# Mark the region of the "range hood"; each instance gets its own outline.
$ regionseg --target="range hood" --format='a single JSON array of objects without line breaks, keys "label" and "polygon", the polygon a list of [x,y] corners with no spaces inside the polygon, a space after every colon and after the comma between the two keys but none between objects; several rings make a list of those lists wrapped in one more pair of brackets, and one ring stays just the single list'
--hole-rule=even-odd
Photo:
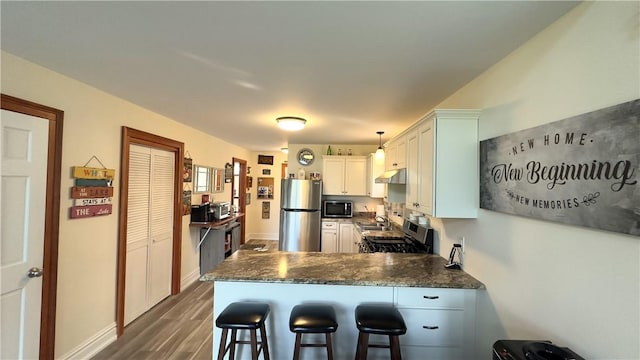
[{"label": "range hood", "polygon": [[406,171],[405,167],[400,169],[392,170],[384,172],[383,174],[375,179],[375,183],[401,184],[406,184]]}]

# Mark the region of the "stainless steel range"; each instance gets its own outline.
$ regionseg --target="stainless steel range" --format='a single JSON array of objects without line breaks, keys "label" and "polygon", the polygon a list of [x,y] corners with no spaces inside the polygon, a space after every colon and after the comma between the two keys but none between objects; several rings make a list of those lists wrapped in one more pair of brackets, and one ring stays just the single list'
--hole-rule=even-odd
[{"label": "stainless steel range", "polygon": [[433,253],[433,229],[424,227],[405,219],[403,225],[403,237],[395,236],[373,235],[365,234],[361,240],[359,252],[363,253],[383,252],[404,253]]}]

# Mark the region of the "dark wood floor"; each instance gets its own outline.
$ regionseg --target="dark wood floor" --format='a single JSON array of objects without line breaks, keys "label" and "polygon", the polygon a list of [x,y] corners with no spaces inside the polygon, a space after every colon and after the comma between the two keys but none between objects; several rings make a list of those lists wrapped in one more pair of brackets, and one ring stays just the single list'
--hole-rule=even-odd
[{"label": "dark wood floor", "polygon": [[94,360],[113,359],[191,359],[196,360],[203,359],[212,360],[212,328],[213,284],[209,282],[202,282],[198,281],[177,295],[168,298],[128,325],[123,335],[95,356]]}]

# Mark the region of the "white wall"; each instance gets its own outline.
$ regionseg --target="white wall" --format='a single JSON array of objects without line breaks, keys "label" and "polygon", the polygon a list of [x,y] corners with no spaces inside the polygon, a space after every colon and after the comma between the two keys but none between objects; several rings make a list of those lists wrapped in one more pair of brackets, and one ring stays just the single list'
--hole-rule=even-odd
[{"label": "white wall", "polygon": [[[105,333],[114,334],[116,278],[116,259],[118,228],[118,195],[113,198],[113,215],[92,218],[69,220],[66,215],[73,201],[67,196],[74,180],[70,177],[70,167],[83,165],[95,154],[107,168],[116,168],[116,180],[120,175],[120,158],[121,126],[126,126],[183,142],[195,163],[223,168],[226,162],[230,162],[233,156],[249,159],[250,152],[243,148],[233,145],[74,80],[23,60],[8,53],[2,51],[1,64],[2,81],[1,88],[2,93],[59,109],[64,111],[64,122],[59,247],[59,260],[56,337],[56,358],[74,355],[90,350],[82,349],[95,336]],[[194,281],[199,274],[199,259],[196,247],[198,239],[197,229],[189,229],[189,216],[184,216],[182,238],[182,281]],[[230,186],[221,194],[216,194],[216,199],[231,199]],[[119,180],[114,181],[115,195],[119,192]]]},{"label": "white wall", "polygon": [[[282,163],[287,162],[287,155],[279,151],[273,152],[264,151],[262,152],[252,152],[249,159],[247,159],[247,166],[251,167],[249,176],[253,177],[253,186],[246,191],[251,194],[251,204],[247,206],[247,221],[245,230],[246,236],[246,240],[253,239],[257,239],[278,240],[279,228],[281,175]],[[257,198],[258,177],[272,177],[274,181],[274,195],[272,200],[262,199]],[[274,157],[274,165],[257,164],[258,155],[268,155]],[[269,219],[262,219],[262,202],[270,202],[270,215]],[[263,175],[263,171],[268,169],[272,173],[269,175]]]},{"label": "white wall", "polygon": [[[473,220],[434,220],[433,225],[441,233],[440,253],[445,255],[460,236],[466,236],[464,269],[487,285],[487,290],[479,295],[478,321],[479,353],[488,360],[492,343],[499,339],[548,339],[572,349],[587,359],[640,359],[640,238],[631,236],[480,210],[478,218]],[[481,140],[525,129],[635,99],[640,98],[640,2],[589,2],[582,4],[439,105],[438,108],[483,108],[478,130]]]}]

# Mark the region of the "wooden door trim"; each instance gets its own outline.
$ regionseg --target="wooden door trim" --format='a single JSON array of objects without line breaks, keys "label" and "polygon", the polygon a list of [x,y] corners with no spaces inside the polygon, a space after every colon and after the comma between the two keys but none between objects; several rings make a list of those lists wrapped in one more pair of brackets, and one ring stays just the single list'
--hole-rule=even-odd
[{"label": "wooden door trim", "polygon": [[2,109],[45,119],[49,121],[48,138],[47,181],[46,190],[47,196],[45,208],[44,249],[43,256],[43,276],[40,331],[40,340],[39,359],[55,359],[55,336],[56,314],[58,254],[60,211],[62,140],[64,111],[7,95],[1,94],[0,104]]},{"label": "wooden door trim", "polygon": [[129,160],[129,154],[130,144],[143,145],[173,152],[175,157],[174,182],[174,209],[173,226],[171,295],[180,294],[181,270],[182,208],[182,191],[183,181],[182,177],[184,154],[184,143],[127,127],[122,127],[121,160],[121,168],[119,210],[118,262],[117,267],[116,312],[117,337],[121,336],[124,331],[124,324],[126,268],[126,253],[127,231]]},{"label": "wooden door trim", "polygon": [[241,213],[245,213],[244,217],[240,219],[241,227],[241,239],[240,243],[243,244],[245,243],[245,237],[246,211],[246,201],[247,179],[247,161],[239,158],[233,157],[232,160],[232,164],[238,163],[240,164],[239,175],[239,179],[238,184],[235,184],[235,177],[232,177],[232,185],[231,200],[233,203],[233,190],[237,185],[238,193],[238,201],[239,207],[238,211]]}]

